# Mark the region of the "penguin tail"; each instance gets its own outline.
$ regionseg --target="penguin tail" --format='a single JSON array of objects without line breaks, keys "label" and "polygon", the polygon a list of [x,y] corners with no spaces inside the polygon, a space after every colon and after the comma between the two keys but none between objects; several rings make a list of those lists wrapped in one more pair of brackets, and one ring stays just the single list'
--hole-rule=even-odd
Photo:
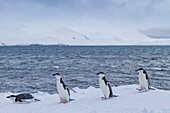
[{"label": "penguin tail", "polygon": [[75,99],[69,99],[69,101],[73,101]]},{"label": "penguin tail", "polygon": [[156,90],[154,88],[150,87],[148,88],[151,90]]},{"label": "penguin tail", "polygon": [[118,97],[118,95],[114,95],[111,97]]},{"label": "penguin tail", "polygon": [[118,95],[112,95],[109,97],[118,97]]}]

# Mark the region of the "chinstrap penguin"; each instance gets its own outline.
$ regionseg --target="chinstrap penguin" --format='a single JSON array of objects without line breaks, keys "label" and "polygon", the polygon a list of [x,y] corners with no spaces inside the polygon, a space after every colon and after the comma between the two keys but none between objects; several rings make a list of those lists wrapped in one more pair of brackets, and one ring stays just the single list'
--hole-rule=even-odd
[{"label": "chinstrap penguin", "polygon": [[13,95],[8,96],[6,97],[11,99],[13,103],[28,103],[40,101],[39,99],[34,98],[31,94],[27,93],[21,93],[23,94]]},{"label": "chinstrap penguin", "polygon": [[143,91],[141,90],[145,91],[148,91],[150,89],[154,89],[150,87],[150,81],[146,71],[142,68],[140,68],[136,70],[139,74],[138,75],[139,83],[140,87],[141,88],[136,90]]},{"label": "chinstrap penguin", "polygon": [[59,94],[60,102],[63,103],[67,103],[72,100],[74,99],[70,99],[70,90],[68,89],[70,89],[76,93],[73,89],[67,87],[63,81],[61,75],[58,73],[53,74],[54,78],[55,76],[57,80],[57,93]]},{"label": "chinstrap penguin", "polygon": [[118,97],[115,95],[113,95],[112,89],[110,85],[115,85],[116,87],[116,85],[112,83],[107,81],[105,76],[104,72],[100,72],[96,74],[99,75],[99,85],[102,92],[104,96],[104,97],[102,98],[107,99],[111,97]]}]

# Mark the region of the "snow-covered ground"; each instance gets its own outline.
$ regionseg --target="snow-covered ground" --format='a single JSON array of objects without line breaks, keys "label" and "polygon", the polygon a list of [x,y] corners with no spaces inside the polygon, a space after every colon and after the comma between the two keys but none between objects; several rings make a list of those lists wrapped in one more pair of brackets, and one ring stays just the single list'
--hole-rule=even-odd
[{"label": "snow-covered ground", "polygon": [[124,86],[114,87],[112,88],[115,94],[120,96],[119,97],[113,98],[106,100],[101,100],[102,94],[100,90],[100,89],[92,87],[85,89],[73,88],[77,91],[76,95],[75,93],[71,93],[71,97],[75,99],[75,100],[70,102],[66,104],[63,104],[59,103],[59,98],[57,94],[49,95],[51,94],[46,93],[38,92],[40,93],[32,94],[37,98],[42,100],[39,102],[32,103],[28,104],[14,104],[8,99],[5,97],[13,93],[1,93],[0,96],[1,101],[0,102],[0,113],[170,113],[170,91],[166,91],[155,89],[157,90],[151,90],[147,92],[139,92],[135,89],[139,86],[137,85],[126,85],[128,86]]}]

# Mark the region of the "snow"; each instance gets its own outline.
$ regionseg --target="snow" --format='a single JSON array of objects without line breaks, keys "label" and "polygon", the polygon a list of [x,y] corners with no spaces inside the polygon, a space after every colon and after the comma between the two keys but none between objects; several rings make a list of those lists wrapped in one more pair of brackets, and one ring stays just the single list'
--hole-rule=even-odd
[{"label": "snow", "polygon": [[136,30],[120,30],[106,31],[94,32],[80,31],[76,31],[69,29],[57,29],[56,31],[49,33],[49,36],[35,40],[38,42],[36,43],[45,44],[56,44],[75,45],[169,45],[170,43],[170,39],[157,39],[151,38],[141,33]]},{"label": "snow", "polygon": [[127,86],[112,87],[113,90],[116,95],[119,95],[119,97],[112,98],[107,100],[102,100],[101,97],[103,96],[99,88],[90,87],[86,89],[73,88],[78,92],[76,93],[71,92],[71,98],[74,98],[75,100],[70,102],[66,104],[59,103],[59,96],[56,94],[51,94],[39,92],[32,95],[37,98],[42,100],[41,101],[28,104],[13,104],[10,99],[8,99],[5,97],[13,93],[1,93],[0,96],[1,101],[0,102],[0,112],[3,113],[170,113],[170,91],[165,91],[157,89],[155,90],[150,90],[146,92],[140,92],[135,89],[139,87],[138,85],[125,85]]},{"label": "snow", "polygon": [[[54,45],[58,44],[71,45],[169,45],[170,43],[170,39],[157,39],[151,38],[134,29],[113,29],[110,31],[88,31],[74,30],[67,28],[58,28],[52,29],[52,28],[47,30],[46,28],[38,28],[37,27],[38,31],[35,30],[28,27],[29,28],[16,27],[10,28],[10,27],[7,29],[0,29],[1,41],[0,43],[4,43],[7,45],[21,45],[38,44],[49,45],[53,44]],[[0,44],[1,47],[3,45],[1,44]],[[11,40],[14,39],[16,40]]]}]

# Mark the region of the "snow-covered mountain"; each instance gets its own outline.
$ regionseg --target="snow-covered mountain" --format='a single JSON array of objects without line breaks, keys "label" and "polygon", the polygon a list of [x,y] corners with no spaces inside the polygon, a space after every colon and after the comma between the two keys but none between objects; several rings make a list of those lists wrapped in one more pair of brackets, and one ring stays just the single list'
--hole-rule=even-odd
[{"label": "snow-covered mountain", "polygon": [[93,32],[79,31],[79,32],[68,29],[60,29],[50,33],[48,37],[41,38],[38,42],[42,43],[43,44],[58,44],[77,45],[158,45],[169,45],[170,43],[170,39],[156,39],[150,38],[145,35],[141,33],[136,30],[121,31],[114,31],[114,30],[110,32]]},{"label": "snow-covered mountain", "polygon": [[[150,38],[147,36],[141,33],[136,30],[119,30],[105,31],[95,32],[77,31],[70,29],[66,28],[62,28],[48,29],[48,30],[45,28],[36,29],[34,30],[30,28],[25,28],[19,27],[21,28],[17,28],[13,27],[15,28],[10,28],[4,29],[0,31],[0,38],[1,43],[4,43],[8,45],[22,44],[20,45],[27,44],[25,45],[32,44],[57,44],[76,45],[170,45],[170,39],[156,39]],[[10,34],[10,35],[7,34],[11,33]]]}]

